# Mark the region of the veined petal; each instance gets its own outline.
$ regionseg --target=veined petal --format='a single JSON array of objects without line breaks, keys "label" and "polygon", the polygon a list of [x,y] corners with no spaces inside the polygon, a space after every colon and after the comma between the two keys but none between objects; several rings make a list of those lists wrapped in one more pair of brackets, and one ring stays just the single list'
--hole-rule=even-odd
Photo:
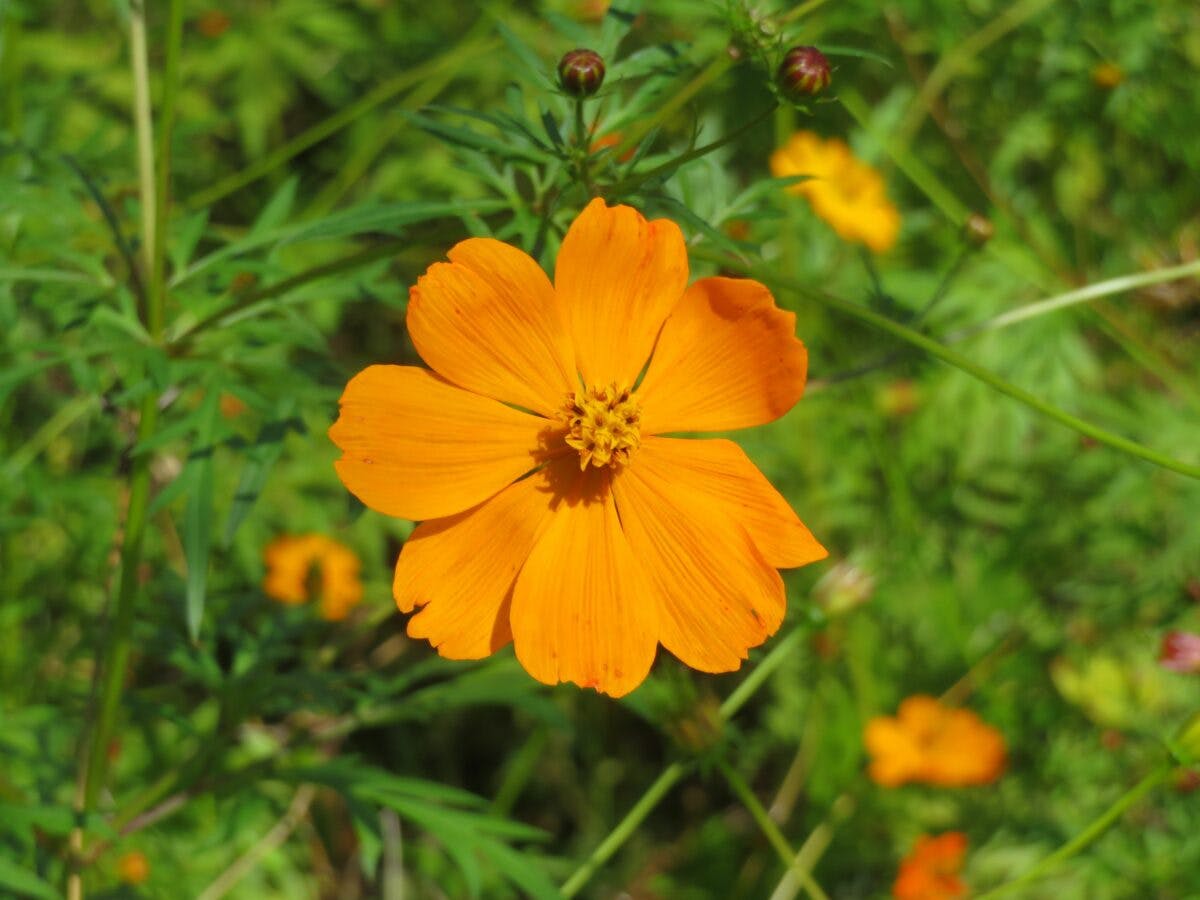
[{"label": "veined petal", "polygon": [[640,454],[612,480],[622,526],[635,557],[642,565],[659,609],[658,636],[663,646],[691,668],[708,672],[736,671],[750,648],[759,645],[777,630],[783,619],[787,600],[779,573],[759,554],[743,526],[727,517],[727,507],[698,493],[678,490],[671,476],[651,466],[641,466]]},{"label": "veined petal", "polygon": [[545,273],[532,258],[518,249],[493,239],[475,238],[458,243],[448,254],[451,263],[434,263],[411,290],[406,326],[423,361],[446,379],[473,392],[552,416],[560,407],[566,394],[577,387],[574,356],[564,309]]},{"label": "veined petal", "polygon": [[512,640],[508,614],[514,583],[550,513],[551,494],[543,476],[539,473],[513,484],[480,505],[456,515],[422,523],[405,542],[396,566],[393,589],[398,608],[405,612],[421,607],[408,624],[409,637],[428,639],[442,656],[455,659],[482,659]]},{"label": "veined petal", "polygon": [[672,486],[673,490],[690,493],[721,509],[720,518],[732,520],[744,528],[765,561],[775,568],[799,567],[827,557],[828,552],[798,518],[787,502],[755,466],[737,444],[727,440],[694,440],[658,437],[649,437],[642,442],[633,463],[647,477]]},{"label": "veined petal", "polygon": [[344,454],[334,465],[345,486],[366,505],[388,515],[418,520],[452,515],[483,501],[543,461],[553,443],[554,426],[545,420],[455,387],[424,368],[378,365],[370,366],[351,379],[342,395],[340,414],[328,434]]},{"label": "veined petal", "polygon": [[572,459],[550,463],[544,473],[555,485],[556,505],[547,524],[520,573],[514,589],[510,619],[517,659],[533,677],[547,684],[568,681],[618,697],[637,687],[647,675],[657,648],[657,609],[640,567],[622,533],[606,471],[593,468],[581,473]]},{"label": "veined petal", "polygon": [[586,384],[631,386],[649,357],[662,323],[683,294],[689,274],[686,247],[678,226],[666,219],[648,221],[636,210],[627,206],[608,207],[599,197],[591,202],[568,229],[558,256],[555,273],[555,289],[568,310],[578,365]]},{"label": "veined petal", "polygon": [[699,280],[690,286],[664,325],[650,365],[637,394],[643,406],[642,434],[682,431],[712,431],[742,428],[770,422],[787,412],[802,396],[806,378],[807,351],[794,334],[795,315],[778,308],[766,286],[751,280],[716,277]]}]

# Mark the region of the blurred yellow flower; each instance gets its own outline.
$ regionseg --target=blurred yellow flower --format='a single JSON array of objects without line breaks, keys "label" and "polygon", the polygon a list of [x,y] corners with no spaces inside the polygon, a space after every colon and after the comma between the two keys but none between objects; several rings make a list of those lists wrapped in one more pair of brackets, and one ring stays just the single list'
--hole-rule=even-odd
[{"label": "blurred yellow flower", "polygon": [[263,587],[264,592],[273,599],[286,604],[299,604],[312,600],[315,593],[319,599],[321,617],[332,621],[344,619],[352,608],[362,599],[359,558],[347,547],[319,533],[295,536],[280,536],[263,551],[267,572]]},{"label": "blurred yellow flower", "polygon": [[932,697],[919,695],[908,698],[901,703],[896,717],[877,717],[868,722],[863,739],[872,758],[869,770],[870,777],[883,787],[895,787],[911,781],[946,787],[958,787],[990,783],[1000,777],[1006,766],[1005,742],[1001,734],[969,710],[945,706]]},{"label": "blurred yellow flower", "polygon": [[954,830],[934,837],[924,835],[919,837],[911,853],[902,860],[898,874],[892,889],[892,895],[895,900],[956,900],[967,896],[967,887],[959,876],[968,843],[966,835]]},{"label": "blurred yellow flower", "polygon": [[774,152],[770,159],[770,168],[775,177],[807,175],[809,179],[786,188],[789,192],[804,196],[810,203],[815,213],[830,225],[843,240],[861,243],[877,253],[885,252],[895,244],[900,225],[900,213],[887,197],[884,181],[878,171],[855,157],[845,142],[836,138],[825,140],[813,132],[799,131],[794,134],[785,145]]},{"label": "blurred yellow flower", "polygon": [[117,862],[117,873],[120,880],[127,884],[136,886],[144,883],[149,879],[150,867],[146,856],[141,851],[131,851],[122,855]]}]

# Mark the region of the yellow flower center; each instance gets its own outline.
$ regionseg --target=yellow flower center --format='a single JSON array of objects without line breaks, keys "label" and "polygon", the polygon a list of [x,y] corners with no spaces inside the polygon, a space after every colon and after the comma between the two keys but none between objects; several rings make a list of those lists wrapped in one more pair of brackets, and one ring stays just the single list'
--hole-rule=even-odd
[{"label": "yellow flower center", "polygon": [[561,414],[567,428],[566,443],[579,452],[581,472],[590,464],[597,467],[627,465],[632,452],[640,445],[640,405],[628,388],[619,388],[615,383],[605,388],[590,387],[585,391],[569,393]]}]

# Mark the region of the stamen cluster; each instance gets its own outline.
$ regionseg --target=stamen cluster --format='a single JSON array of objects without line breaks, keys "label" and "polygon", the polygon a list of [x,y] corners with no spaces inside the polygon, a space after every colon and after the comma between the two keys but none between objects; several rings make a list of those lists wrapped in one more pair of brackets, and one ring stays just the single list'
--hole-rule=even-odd
[{"label": "stamen cluster", "polygon": [[590,464],[597,467],[627,465],[632,452],[640,445],[641,408],[637,400],[628,388],[621,388],[615,384],[600,388],[591,387],[583,391],[569,393],[561,415],[567,427],[566,444],[579,451],[581,472]]}]

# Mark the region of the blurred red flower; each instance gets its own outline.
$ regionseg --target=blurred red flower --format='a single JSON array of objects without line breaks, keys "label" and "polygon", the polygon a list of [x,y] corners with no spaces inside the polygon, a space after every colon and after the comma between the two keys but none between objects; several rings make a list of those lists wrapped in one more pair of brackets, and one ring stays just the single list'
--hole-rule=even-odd
[{"label": "blurred red flower", "polygon": [[1171,631],[1164,636],[1159,657],[1160,664],[1164,667],[1178,672],[1193,673],[1200,672],[1200,634],[1181,631]]}]

